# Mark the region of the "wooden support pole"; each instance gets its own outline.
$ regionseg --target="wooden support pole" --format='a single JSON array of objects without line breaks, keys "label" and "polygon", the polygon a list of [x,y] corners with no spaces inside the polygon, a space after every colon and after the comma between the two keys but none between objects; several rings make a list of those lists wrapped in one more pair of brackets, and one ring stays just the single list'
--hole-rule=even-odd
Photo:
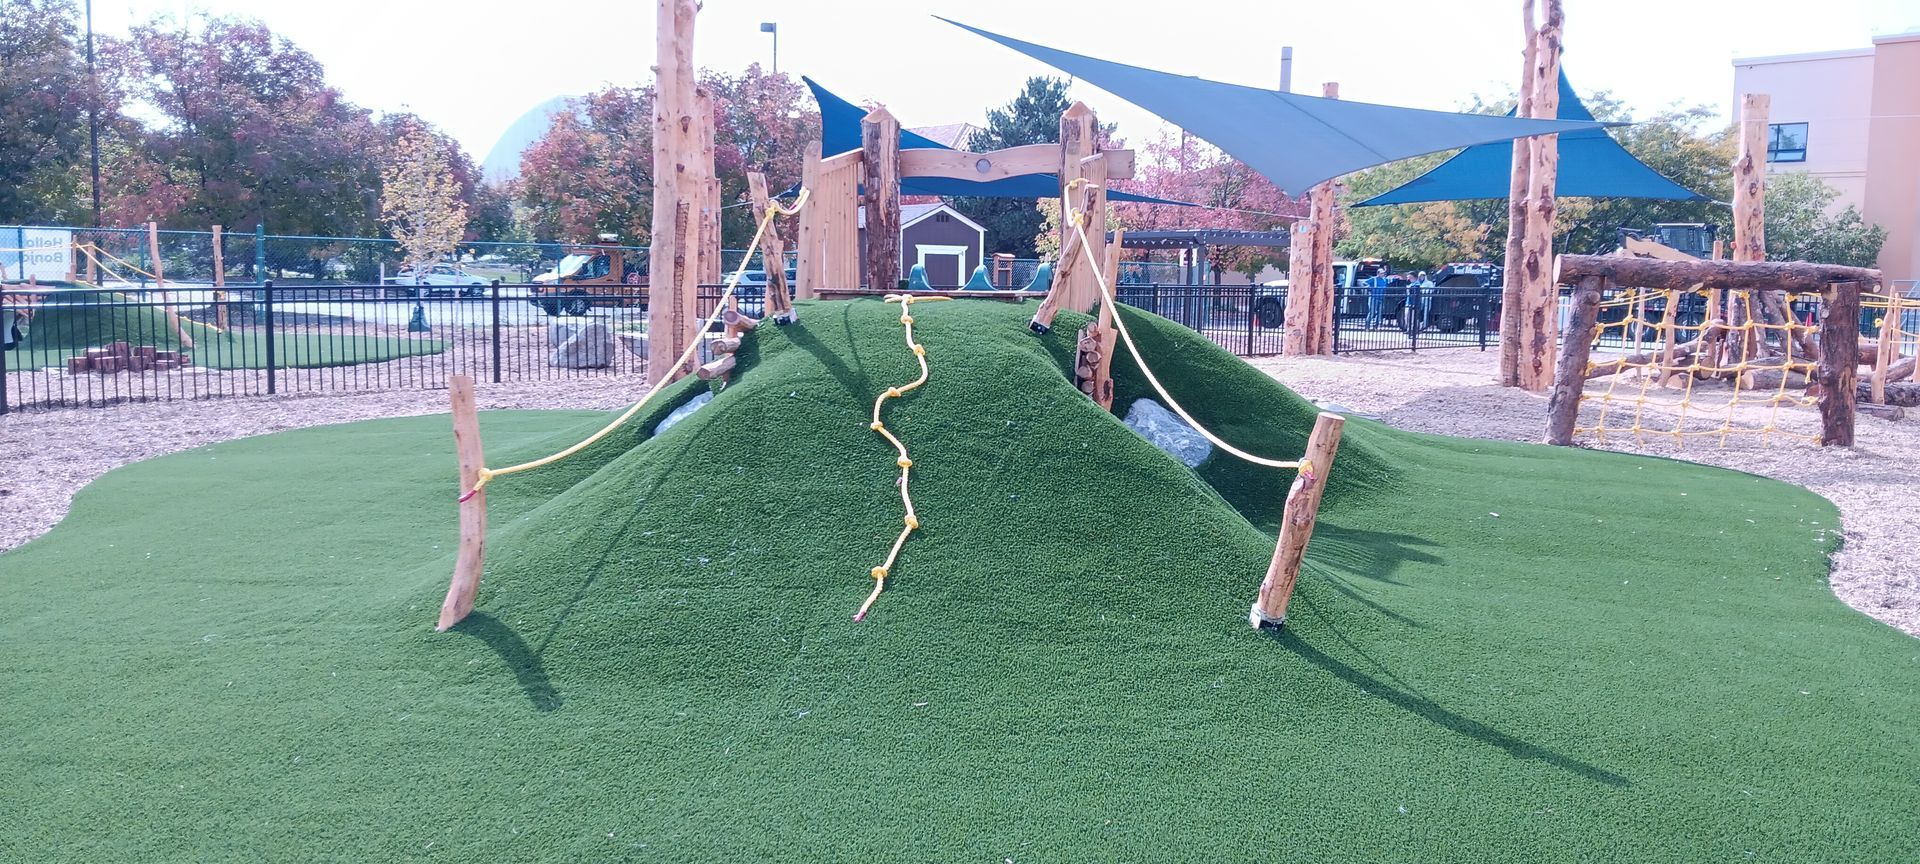
[{"label": "wooden support pole", "polygon": [[720,283],[723,271],[721,225],[721,186],[715,161],[715,109],[713,96],[705,86],[696,86],[693,120],[697,148],[692,166],[698,193],[694,210],[697,214],[698,268],[696,279],[698,284],[711,285]]},{"label": "wooden support pole", "polygon": [[[1335,205],[1335,181],[1327,180],[1313,187],[1309,195],[1310,206],[1309,221],[1313,224],[1312,239],[1312,260],[1309,272],[1310,302],[1307,325],[1310,333],[1309,347],[1314,356],[1330,356],[1333,352],[1333,334],[1335,323],[1336,289],[1333,283],[1333,243],[1338,217]],[[1323,85],[1323,98],[1339,99],[1339,83],[1326,81]]]},{"label": "wooden support pole", "polygon": [[[1536,136],[1529,148],[1531,161],[1528,177],[1526,225],[1521,247],[1521,303],[1518,309],[1503,310],[1503,316],[1518,313],[1516,383],[1530,392],[1545,392],[1553,383],[1558,291],[1552,278],[1558,154],[1556,135]],[[1557,114],[1563,10],[1561,0],[1545,0],[1545,17],[1538,34],[1534,58],[1532,116],[1552,120]],[[1509,282],[1516,277],[1510,270],[1506,275]]]},{"label": "wooden support pole", "polygon": [[[1028,326],[1035,332],[1044,334],[1051,329],[1054,318],[1060,309],[1067,308],[1072,281],[1079,274],[1089,272],[1082,249],[1081,232],[1076,231],[1067,223],[1068,199],[1063,198],[1062,222],[1065,233],[1059,260],[1059,267],[1054,271],[1052,284],[1040,303]],[[1104,191],[1084,186],[1078,205],[1091,222],[1096,195],[1104,201]],[[1091,240],[1097,234],[1104,239],[1104,229],[1089,225],[1085,234]]]},{"label": "wooden support pole", "polygon": [[1345,420],[1336,413],[1322,412],[1318,416],[1307,443],[1303,467],[1287,493],[1280,530],[1274,554],[1249,615],[1249,623],[1256,628],[1284,628],[1287,607],[1297,582],[1305,552],[1315,526],[1326,479],[1330,475]]},{"label": "wooden support pole", "polygon": [[[1096,267],[1104,267],[1106,200],[1104,160],[1089,159],[1100,152],[1097,119],[1092,109],[1083,102],[1076,101],[1062,115],[1059,126],[1061,155],[1059,177],[1064,208],[1069,187],[1077,180],[1086,179],[1093,185],[1093,193],[1086,197],[1087,237]],[[1062,286],[1061,307],[1079,312],[1092,312],[1098,295],[1095,280],[1097,269],[1078,268],[1068,272],[1063,261],[1061,271],[1055,274],[1055,284]],[[1068,237],[1074,230],[1062,218],[1060,248],[1066,251]],[[1093,169],[1099,171],[1099,177],[1088,176]]]},{"label": "wooden support pole", "polygon": [[[69,284],[78,281],[79,271],[79,261],[82,256],[81,245],[77,242],[69,242],[67,255],[69,259],[69,265],[65,274],[65,279]],[[0,264],[0,280],[4,280],[4,266]]]},{"label": "wooden support pole", "polygon": [[1885,404],[1885,386],[1891,364],[1899,358],[1899,323],[1902,313],[1903,300],[1898,291],[1887,291],[1887,306],[1882,319],[1879,335],[1875,349],[1870,380],[1871,388],[1871,401],[1875,404]]},{"label": "wooden support pole", "polygon": [[1724,261],[1693,260],[1684,262],[1612,256],[1568,255],[1557,256],[1558,279],[1566,285],[1588,276],[1607,276],[1613,284],[1648,288],[1689,290],[1699,288],[1743,291],[1768,289],[1793,293],[1821,292],[1831,282],[1854,281],[1879,284],[1882,273],[1873,269],[1799,262],[1766,262],[1746,264]]},{"label": "wooden support pole", "polygon": [[1295,221],[1290,227],[1288,258],[1288,290],[1284,312],[1282,354],[1288,356],[1313,356],[1317,347],[1313,340],[1313,283],[1310,275],[1313,270],[1314,226],[1311,218]]},{"label": "wooden support pole", "polygon": [[824,199],[820,185],[822,143],[816,139],[806,145],[802,165],[802,188],[812,191],[811,205],[799,213],[796,237],[797,257],[795,299],[808,300],[815,298],[821,285],[822,271],[820,228]]},{"label": "wooden support pole", "polygon": [[883,106],[874,108],[862,121],[864,206],[866,217],[866,285],[871,290],[894,291],[901,277],[899,121]]},{"label": "wooden support pole", "polygon": [[[1111,370],[1114,353],[1117,349],[1117,329],[1113,321],[1118,309],[1103,299],[1100,304],[1094,327],[1097,341],[1097,356],[1093,358],[1091,379],[1092,389],[1091,397],[1102,409],[1111,412],[1113,404],[1113,384]],[[1116,229],[1102,275],[1105,283],[1117,299],[1117,275],[1124,231]]]},{"label": "wooden support pole", "polygon": [[[459,502],[460,535],[454,572],[435,630],[444,632],[467,616],[472,609],[482,574],[487,520],[485,491],[481,488]],[[476,413],[474,382],[469,375],[454,374],[448,380],[459,477],[458,495],[466,496],[478,481],[484,464],[484,455]]]},{"label": "wooden support pole", "polygon": [[224,289],[223,226],[217,224],[212,226],[212,250],[213,276],[216,326],[224,330],[229,328],[229,310],[227,304],[227,296]]},{"label": "wooden support pole", "polygon": [[[1745,94],[1742,98],[1738,150],[1733,166],[1733,238],[1731,256],[1734,262],[1751,263],[1765,261],[1764,212],[1765,167],[1770,97],[1764,94]],[[1743,328],[1756,314],[1754,302],[1736,296],[1729,298],[1727,316],[1729,326],[1733,328],[1735,337],[1727,347],[1726,365],[1735,365],[1758,350],[1758,340],[1753,330]]]},{"label": "wooden support pole", "polygon": [[[763,233],[760,246],[763,270],[766,274],[766,294],[763,314],[774,319],[777,324],[790,323],[795,318],[784,267],[784,245],[777,215]],[[765,174],[758,172],[749,172],[747,176],[753,217],[757,226],[765,217],[771,206]]]},{"label": "wooden support pole", "polygon": [[1589,275],[1576,284],[1572,295],[1569,319],[1564,334],[1564,348],[1558,359],[1554,384],[1549,398],[1547,443],[1564,446],[1572,445],[1583,389],[1586,382],[1594,329],[1602,296],[1608,286],[1606,277]]},{"label": "wooden support pole", "polygon": [[[1504,386],[1519,386],[1520,317],[1517,313],[1523,308],[1524,284],[1521,276],[1528,216],[1528,192],[1533,161],[1532,152],[1533,137],[1513,138],[1508,204],[1509,232],[1505,247],[1500,324],[1500,364],[1497,382]],[[1535,25],[1535,8],[1538,0],[1521,0],[1523,16],[1523,69],[1518,89],[1518,101],[1515,117],[1535,118],[1533,103],[1537,89],[1534,82],[1536,54],[1538,50],[1538,32]]]},{"label": "wooden support pole", "polygon": [[1819,386],[1818,405],[1822,421],[1821,445],[1826,446],[1852,447],[1855,439],[1855,419],[1857,399],[1857,345],[1860,299],[1862,292],[1875,283],[1853,282],[1834,282],[1823,289],[1824,312],[1820,323],[1819,356],[1814,377]]},{"label": "wooden support pole", "polygon": [[175,333],[179,345],[183,348],[194,348],[194,342],[166,294],[164,275],[164,263],[161,257],[158,241],[157,222],[149,221],[147,227],[149,252],[155,289],[159,292],[169,326]]},{"label": "wooden support pole", "polygon": [[699,255],[697,231],[691,230],[705,186],[699,167],[699,118],[692,54],[696,5],[694,0],[658,0],[656,79],[653,115],[654,194],[650,243],[647,330],[649,377],[656,382],[670,382],[686,372],[673,364],[696,334],[686,331],[697,315]]}]

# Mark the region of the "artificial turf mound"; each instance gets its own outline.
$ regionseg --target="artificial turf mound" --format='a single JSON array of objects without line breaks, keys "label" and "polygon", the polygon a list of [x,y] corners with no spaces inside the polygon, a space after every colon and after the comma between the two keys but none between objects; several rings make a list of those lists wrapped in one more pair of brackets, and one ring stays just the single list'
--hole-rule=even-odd
[{"label": "artificial turf mound", "polygon": [[[266,334],[257,328],[223,330],[182,316],[178,322],[195,346],[183,349],[178,333],[164,311],[122,294],[77,294],[60,297],[61,302],[37,304],[18,348],[5,359],[12,370],[64,367],[67,358],[118,340],[167,350],[187,350],[197,365],[218,369],[266,369]],[[387,361],[405,357],[431,355],[446,350],[444,341],[425,339],[382,338],[363,333],[336,334],[284,331],[274,334],[275,364],[278,368],[318,368]]]},{"label": "artificial turf mound", "polygon": [[[448,635],[431,633],[455,541],[451,439],[443,416],[294,431],[191,451],[117,470],[86,489],[55,532],[0,559],[1,733],[0,860],[997,860],[1172,861],[1895,860],[1911,851],[1920,760],[1920,644],[1841,605],[1823,584],[1837,513],[1808,491],[1728,471],[1629,456],[1430,437],[1350,421],[1286,635],[1251,632],[1244,616],[1266,562],[1283,476],[1216,460],[1191,473],[1088,404],[1065,378],[1071,315],[1045,340],[1020,330],[1029,308],[976,301],[915,308],[934,379],[889,408],[888,423],[911,447],[923,523],[868,622],[848,621],[900,520],[891,451],[865,424],[874,392],[914,377],[893,306],[803,303],[799,326],[757,330],[729,389],[655,440],[624,432],[562,464],[492,485],[488,570],[474,615]],[[1139,337],[1178,396],[1239,445],[1284,458],[1298,454],[1312,407],[1177,325],[1134,314]],[[482,417],[492,465],[546,454],[605,422],[597,412],[497,412]],[[672,387],[642,427],[693,393],[693,382]],[[1121,403],[1141,393],[1123,367]]]}]

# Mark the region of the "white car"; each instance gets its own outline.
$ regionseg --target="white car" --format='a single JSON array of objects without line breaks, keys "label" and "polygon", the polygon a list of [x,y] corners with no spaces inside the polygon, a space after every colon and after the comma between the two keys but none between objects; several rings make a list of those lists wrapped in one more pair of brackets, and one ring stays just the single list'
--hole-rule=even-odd
[{"label": "white car", "polygon": [[406,270],[387,278],[388,285],[406,286],[405,296],[464,296],[475,297],[484,295],[488,280],[470,274],[455,265],[445,264],[435,264],[423,273]]}]

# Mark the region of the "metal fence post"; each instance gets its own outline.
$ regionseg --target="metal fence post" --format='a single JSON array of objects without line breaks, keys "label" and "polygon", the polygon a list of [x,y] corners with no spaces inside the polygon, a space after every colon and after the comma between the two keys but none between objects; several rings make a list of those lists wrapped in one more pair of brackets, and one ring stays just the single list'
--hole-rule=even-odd
[{"label": "metal fence post", "polygon": [[501,360],[502,356],[500,321],[501,279],[496,278],[491,281],[491,347],[492,383],[499,384],[502,380]]},{"label": "metal fence post", "polygon": [[[0,350],[0,416],[9,412],[8,375],[7,352]],[[13,324],[13,314],[5,309],[4,297],[0,297],[0,327],[12,328]],[[10,336],[10,333],[1,335]]]},{"label": "metal fence post", "polygon": [[1246,287],[1246,309],[1247,331],[1246,356],[1252,356],[1254,352],[1256,330],[1255,317],[1256,289],[1254,283],[1249,283]]},{"label": "metal fence post", "polygon": [[265,284],[266,278],[265,232],[263,223],[257,223],[254,234],[255,238],[255,284]]},{"label": "metal fence post", "polygon": [[262,303],[265,317],[264,330],[267,383],[267,393],[271,395],[277,393],[277,381],[276,368],[277,354],[275,342],[274,307],[274,286],[272,280],[264,280],[262,286]]},{"label": "metal fence post", "polygon": [[1492,314],[1492,291],[1482,286],[1479,313],[1476,317],[1478,324],[1478,334],[1479,348],[1484,352],[1487,347],[1487,337],[1489,326],[1489,320]]}]

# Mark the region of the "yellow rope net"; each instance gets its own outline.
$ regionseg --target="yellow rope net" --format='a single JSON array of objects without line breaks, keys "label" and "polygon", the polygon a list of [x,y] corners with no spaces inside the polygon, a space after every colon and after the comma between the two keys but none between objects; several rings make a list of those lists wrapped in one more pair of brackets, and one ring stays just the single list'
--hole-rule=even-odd
[{"label": "yellow rope net", "polygon": [[1693,438],[1714,438],[1723,448],[1733,436],[1756,436],[1763,445],[1775,440],[1819,442],[1818,425],[1812,416],[1782,410],[1816,405],[1808,390],[1818,359],[1813,349],[1821,298],[1816,292],[1780,294],[1770,303],[1761,292],[1621,288],[1603,297],[1594,331],[1587,335],[1594,347],[1585,371],[1587,379],[1605,378],[1604,387],[1583,393],[1580,420],[1574,431],[1600,443],[1628,436],[1639,446],[1652,437],[1667,437],[1680,447]]},{"label": "yellow rope net", "polygon": [[908,294],[888,294],[884,302],[900,304],[905,343],[916,359],[920,371],[916,380],[883,390],[875,399],[869,428],[884,437],[897,451],[896,464],[900,470],[898,485],[904,508],[904,526],[894,541],[884,562],[870,570],[874,585],[871,592],[852,618],[857,622],[863,620],[884,589],[885,582],[906,540],[920,525],[909,489],[909,480],[913,463],[903,442],[888,429],[882,419],[882,410],[887,400],[897,398],[922,386],[929,380],[930,372],[924,345],[914,340],[913,331],[914,318],[911,314],[911,305],[916,302],[933,302],[951,299],[944,297],[918,297]]}]

